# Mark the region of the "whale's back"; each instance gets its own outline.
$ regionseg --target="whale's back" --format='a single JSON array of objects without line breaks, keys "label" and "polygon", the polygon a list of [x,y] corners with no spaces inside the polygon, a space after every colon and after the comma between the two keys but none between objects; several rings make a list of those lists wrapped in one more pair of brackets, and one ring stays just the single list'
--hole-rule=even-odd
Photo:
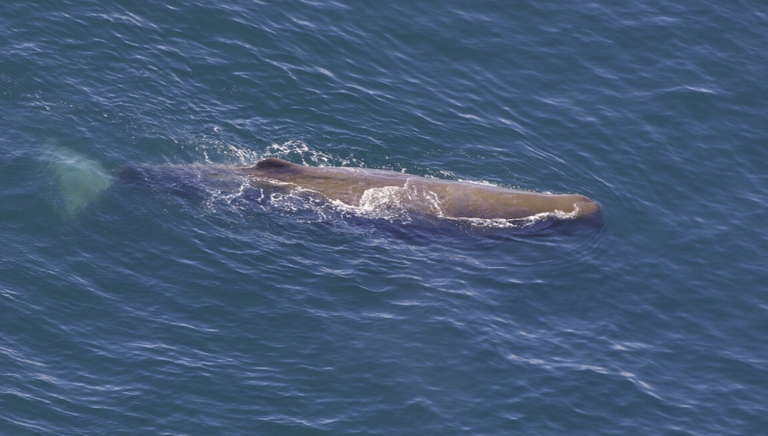
[{"label": "whale's back", "polygon": [[575,217],[600,214],[600,206],[585,196],[574,194],[546,194],[467,182],[428,178],[394,171],[360,168],[334,167],[311,167],[295,164],[276,158],[267,158],[250,167],[240,169],[246,175],[259,179],[275,180],[319,193],[331,200],[337,200],[354,207],[364,207],[374,197],[387,196],[387,199],[376,199],[379,203],[388,204],[394,203],[403,208],[440,216],[460,218],[517,219],[544,213],[561,213]]}]

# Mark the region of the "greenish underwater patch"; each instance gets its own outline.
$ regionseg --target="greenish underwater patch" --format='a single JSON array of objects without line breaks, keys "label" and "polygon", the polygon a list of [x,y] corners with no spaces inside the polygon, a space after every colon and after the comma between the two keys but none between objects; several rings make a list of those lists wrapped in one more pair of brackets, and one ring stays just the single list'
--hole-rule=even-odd
[{"label": "greenish underwater patch", "polygon": [[98,200],[102,194],[113,182],[111,175],[103,167],[99,162],[90,159],[69,149],[61,147],[53,147],[48,150],[47,155],[50,168],[58,183],[59,206],[69,219],[79,215],[90,204]]}]

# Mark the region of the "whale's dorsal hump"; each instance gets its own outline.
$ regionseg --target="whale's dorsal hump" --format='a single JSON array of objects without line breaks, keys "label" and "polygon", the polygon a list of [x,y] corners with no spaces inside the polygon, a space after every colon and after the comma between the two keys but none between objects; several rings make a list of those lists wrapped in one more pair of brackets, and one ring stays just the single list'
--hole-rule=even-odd
[{"label": "whale's dorsal hump", "polygon": [[277,158],[266,158],[256,163],[256,169],[273,169],[288,168],[296,165],[278,158]]}]

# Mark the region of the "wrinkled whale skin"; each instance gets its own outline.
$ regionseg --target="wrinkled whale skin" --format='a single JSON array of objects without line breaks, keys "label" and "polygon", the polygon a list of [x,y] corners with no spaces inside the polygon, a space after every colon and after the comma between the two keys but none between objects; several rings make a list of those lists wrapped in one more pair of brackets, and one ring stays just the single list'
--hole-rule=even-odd
[{"label": "wrinkled whale skin", "polygon": [[312,167],[295,164],[277,158],[267,158],[250,167],[239,168],[240,172],[259,182],[275,181],[318,193],[331,200],[336,200],[350,206],[360,207],[367,194],[382,189],[404,188],[405,208],[446,218],[519,219],[545,213],[563,213],[570,218],[592,218],[601,215],[601,205],[585,196],[576,194],[557,194],[539,193],[467,182],[428,178],[393,171],[359,168],[337,167]]}]

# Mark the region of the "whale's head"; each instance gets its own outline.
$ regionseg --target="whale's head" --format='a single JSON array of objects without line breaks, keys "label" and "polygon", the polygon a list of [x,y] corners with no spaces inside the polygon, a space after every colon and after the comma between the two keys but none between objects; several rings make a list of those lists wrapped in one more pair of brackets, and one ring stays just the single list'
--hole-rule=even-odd
[{"label": "whale's head", "polygon": [[575,201],[574,205],[576,209],[576,216],[579,218],[595,218],[600,217],[602,213],[602,209],[600,205],[596,202],[584,196],[579,196],[583,197]]}]

